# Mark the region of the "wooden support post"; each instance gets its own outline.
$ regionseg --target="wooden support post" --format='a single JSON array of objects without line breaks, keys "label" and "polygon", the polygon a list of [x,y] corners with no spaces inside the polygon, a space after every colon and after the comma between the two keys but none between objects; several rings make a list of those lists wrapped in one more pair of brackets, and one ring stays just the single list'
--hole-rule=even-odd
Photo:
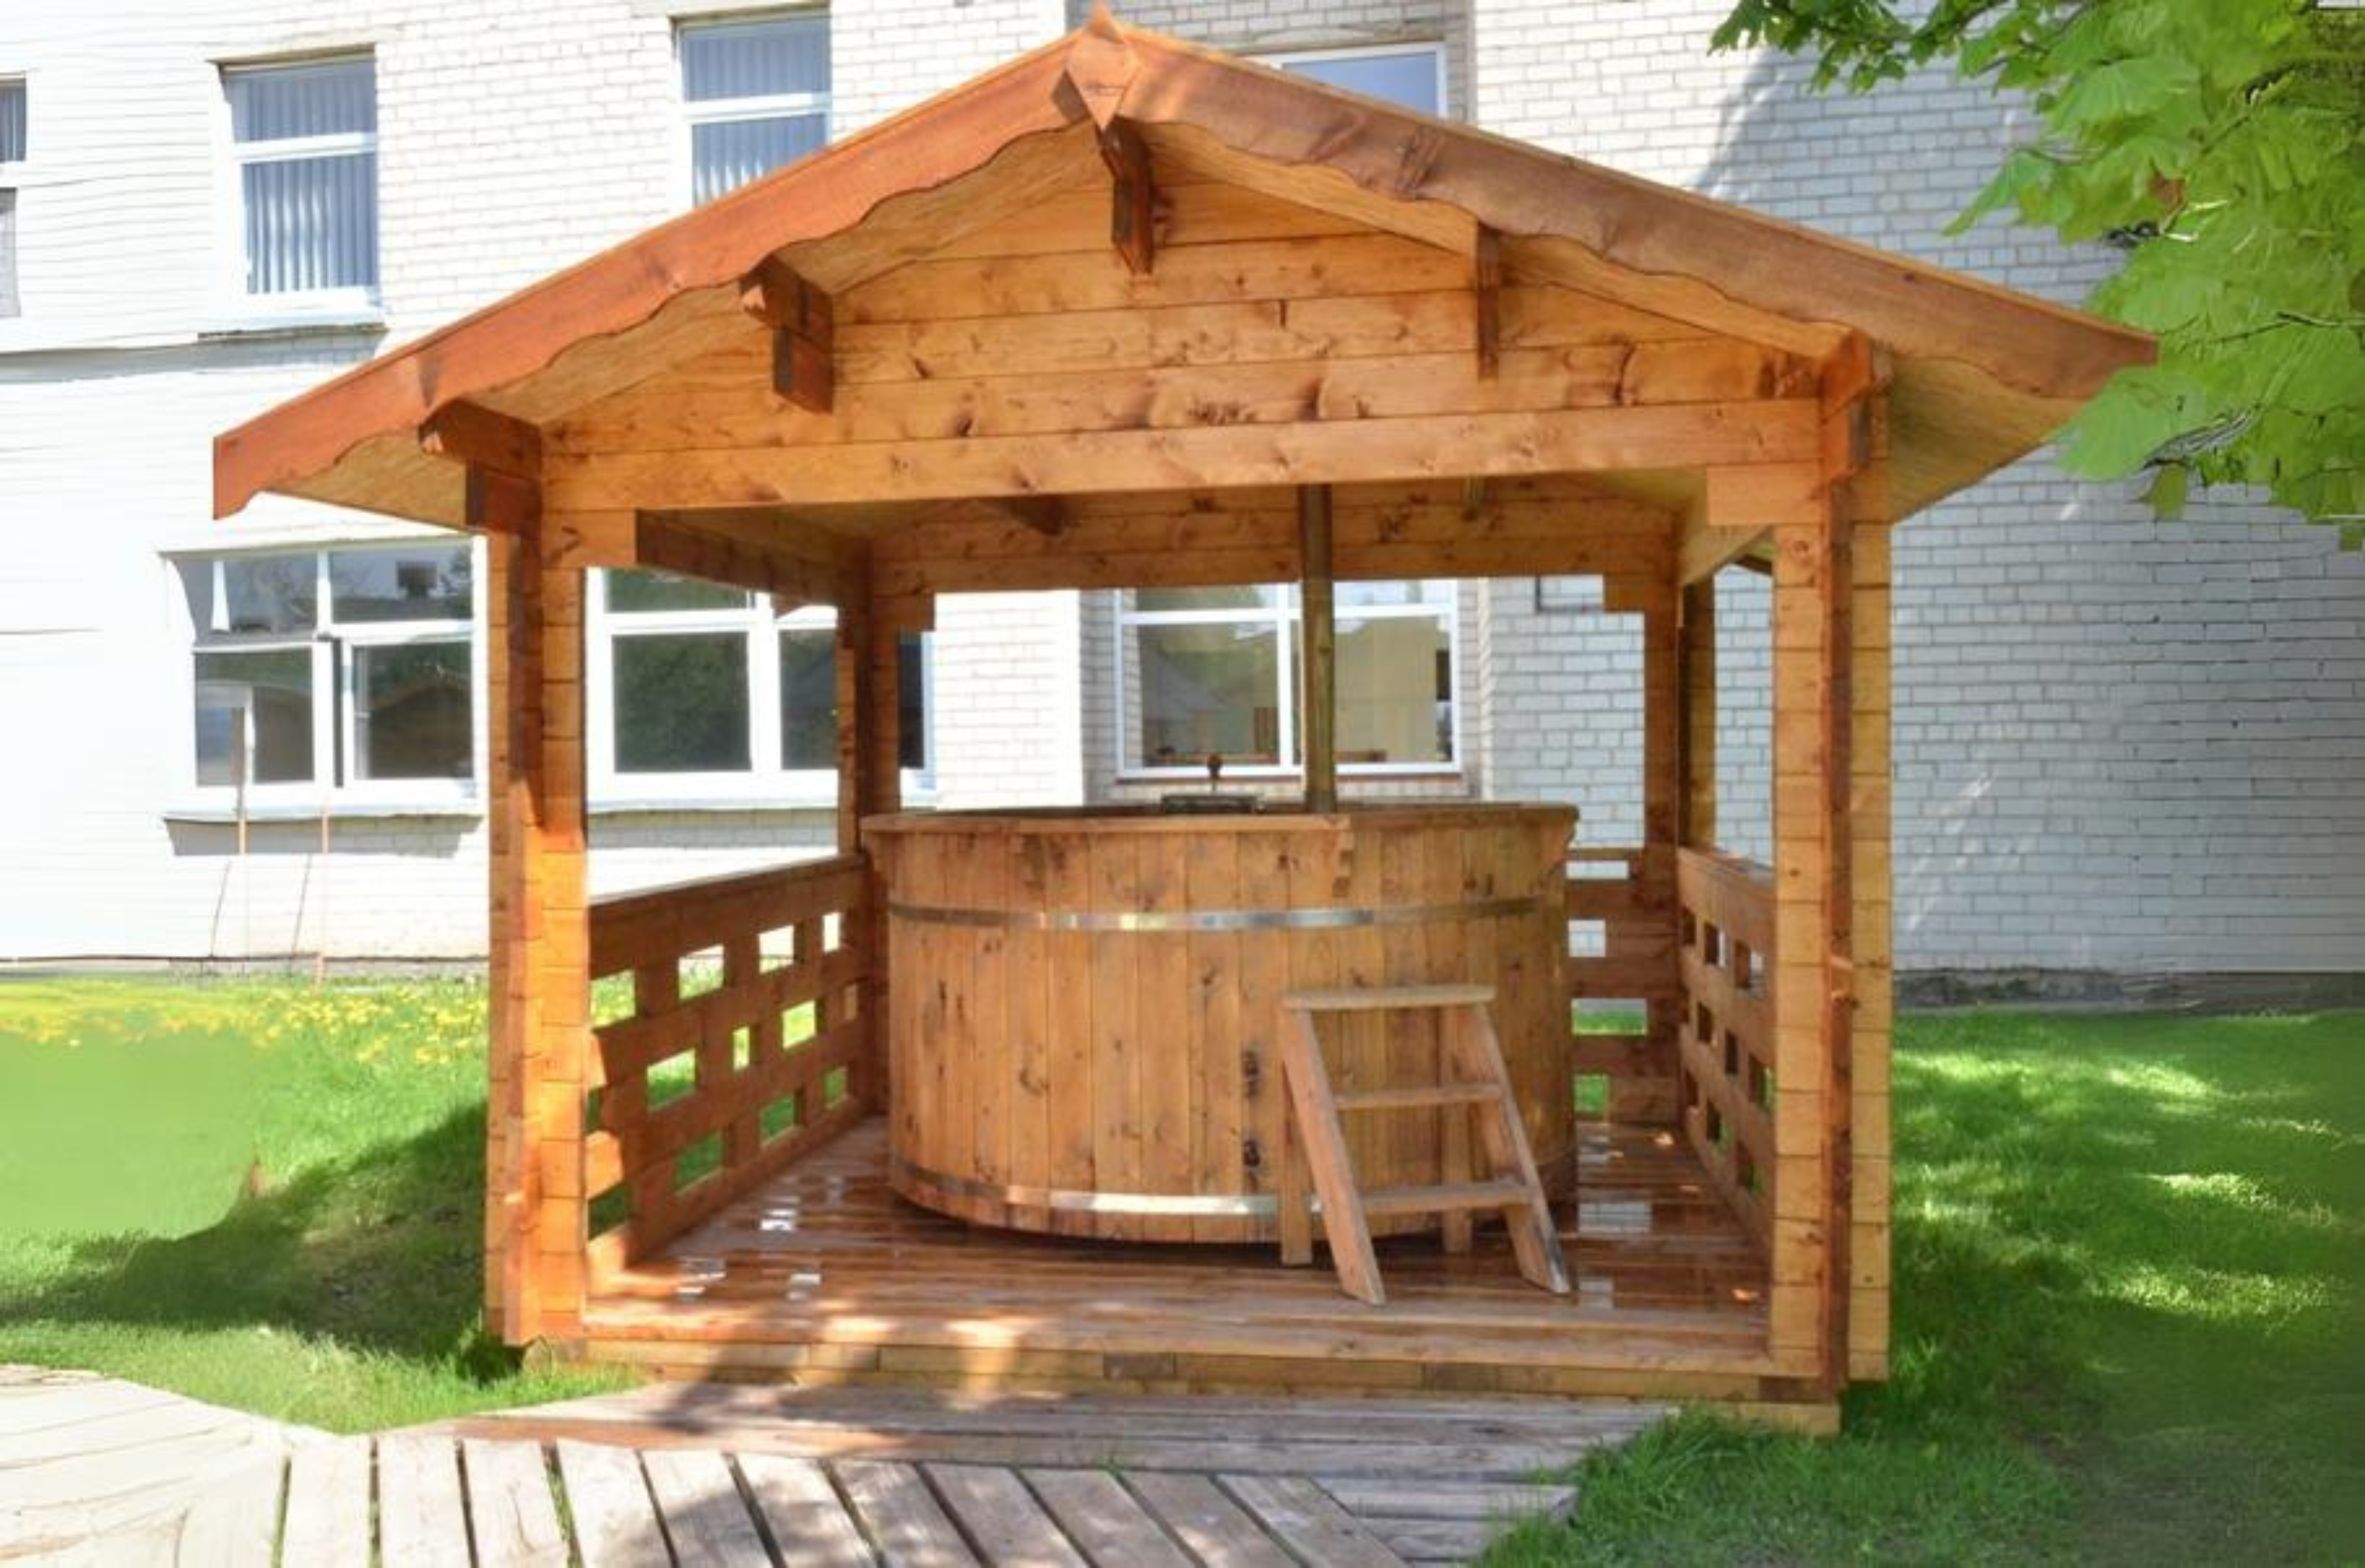
[{"label": "wooden support post", "polygon": [[589,1049],[589,961],[582,683],[582,571],[552,564],[563,525],[543,515],[539,491],[521,477],[471,471],[469,526],[488,535],[489,837],[490,1023],[487,1138],[487,1316],[491,1330],[511,1345],[577,1334],[587,1289],[584,1121]]},{"label": "wooden support post", "polygon": [[741,307],[746,313],[773,330],[773,386],[776,396],[800,408],[826,414],[834,401],[834,308],[830,296],[798,274],[777,257],[768,257],[741,281]]},{"label": "wooden support post", "polygon": [[1306,809],[1317,813],[1338,810],[1336,722],[1335,605],[1332,568],[1332,498],[1328,486],[1305,486],[1297,489],[1305,667],[1303,684],[1305,711],[1301,716]]},{"label": "wooden support post", "polygon": [[[860,823],[867,817],[894,812],[901,809],[902,697],[902,644],[913,607],[878,601],[865,592],[839,607],[836,634],[835,665],[838,732],[837,843],[841,854],[866,848]],[[877,865],[871,866],[861,938],[867,953],[867,971],[857,1003],[865,1022],[863,1050],[851,1075],[851,1091],[871,1111],[884,1111],[889,1097],[889,1017],[891,981],[885,879]]]},{"label": "wooden support post", "polygon": [[1100,154],[1112,175],[1111,241],[1130,272],[1147,276],[1153,271],[1155,253],[1155,185],[1149,146],[1136,124],[1121,118],[1111,121],[1098,135]]},{"label": "wooden support post", "polygon": [[1679,1033],[1683,1009],[1679,961],[1675,936],[1682,726],[1677,595],[1664,564],[1659,573],[1605,583],[1605,592],[1613,607],[1640,610],[1642,621],[1642,847],[1631,872],[1650,920],[1612,928],[1606,953],[1609,958],[1647,965],[1659,979],[1659,990],[1647,1002],[1645,1012],[1651,1078],[1667,1088],[1650,1102],[1613,1105],[1612,1114],[1623,1119],[1676,1125],[1680,1115]]},{"label": "wooden support post", "polygon": [[1855,777],[1861,764],[1855,732],[1859,579],[1855,550],[1866,519],[1886,509],[1876,448],[1883,413],[1883,377],[1868,343],[1854,338],[1825,367],[1818,517],[1776,527],[1774,716],[1777,955],[1773,988],[1777,1094],[1770,1331],[1773,1353],[1834,1392],[1846,1382],[1852,1362],[1849,1342],[1856,1011],[1864,986],[1856,967]]},{"label": "wooden support post", "polygon": [[1705,849],[1717,846],[1716,734],[1719,708],[1714,580],[1684,584],[1678,607],[1678,698],[1681,707],[1678,733],[1677,843],[1682,846]]},{"label": "wooden support post", "polygon": [[1475,349],[1477,375],[1484,380],[1498,379],[1500,367],[1500,295],[1503,284],[1500,232],[1482,224],[1476,230],[1474,252],[1474,286],[1475,308]]}]

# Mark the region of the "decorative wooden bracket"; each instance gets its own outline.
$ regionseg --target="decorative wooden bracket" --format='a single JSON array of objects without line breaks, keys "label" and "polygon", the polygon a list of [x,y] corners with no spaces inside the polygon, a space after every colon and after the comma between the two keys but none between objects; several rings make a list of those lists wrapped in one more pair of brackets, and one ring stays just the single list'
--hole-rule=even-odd
[{"label": "decorative wooden bracket", "polygon": [[815,412],[830,412],[834,396],[834,312],[830,296],[807,281],[776,257],[768,257],[740,282],[740,302],[743,311],[773,330],[773,384],[775,394],[787,402]]},{"label": "decorative wooden bracket", "polygon": [[542,436],[538,426],[473,402],[463,400],[446,404],[433,412],[418,429],[419,446],[427,454],[537,483],[542,472]]},{"label": "decorative wooden bracket", "polygon": [[418,442],[423,454],[465,465],[463,523],[469,531],[520,534],[531,532],[539,521],[543,438],[537,426],[473,402],[459,400],[438,409],[418,428]]},{"label": "decorative wooden bracket", "polygon": [[1500,345],[1500,294],[1502,284],[1501,236],[1497,230],[1481,224],[1476,230],[1474,252],[1474,290],[1475,308],[1475,351],[1478,377],[1492,381],[1499,376]]},{"label": "decorative wooden bracket", "polygon": [[1147,276],[1154,267],[1156,193],[1149,148],[1137,124],[1122,118],[1111,121],[1099,134],[1099,151],[1113,177],[1111,242],[1132,273]]}]

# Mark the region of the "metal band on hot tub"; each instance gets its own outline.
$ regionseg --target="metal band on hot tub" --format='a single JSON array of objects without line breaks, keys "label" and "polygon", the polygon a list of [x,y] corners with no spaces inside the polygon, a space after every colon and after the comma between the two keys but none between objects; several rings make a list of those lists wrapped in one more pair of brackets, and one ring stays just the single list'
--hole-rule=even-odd
[{"label": "metal band on hot tub", "polygon": [[1074,932],[1140,933],[1333,929],[1420,924],[1531,915],[1543,910],[1543,901],[1531,896],[1456,903],[1364,908],[1337,906],[1266,910],[1091,911],[984,910],[889,902],[891,918],[923,924]]},{"label": "metal band on hot tub", "polygon": [[[1016,1183],[987,1183],[916,1166],[899,1156],[890,1155],[890,1183],[901,1192],[913,1186],[928,1187],[960,1200],[1058,1211],[1154,1217],[1271,1217],[1278,1215],[1278,1199],[1272,1195],[1166,1194],[1053,1188]],[[1573,1150],[1538,1164],[1548,1191],[1565,1193],[1573,1186],[1576,1156]],[[1308,1193],[1308,1207],[1319,1213],[1319,1199]]]}]

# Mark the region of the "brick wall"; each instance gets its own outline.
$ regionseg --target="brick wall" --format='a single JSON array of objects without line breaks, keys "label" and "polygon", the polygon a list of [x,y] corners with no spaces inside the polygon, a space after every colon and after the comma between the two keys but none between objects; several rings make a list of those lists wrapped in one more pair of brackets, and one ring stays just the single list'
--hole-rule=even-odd
[{"label": "brick wall", "polygon": [[[0,575],[0,731],[17,765],[0,772],[0,958],[68,953],[471,953],[482,946],[482,831],[474,817],[341,819],[324,861],[314,821],[264,824],[242,858],[225,851],[223,824],[177,811],[182,679],[163,552],[217,542],[384,534],[385,523],[268,498],[227,528],[207,518],[210,434],[353,362],[678,211],[688,196],[668,8],[661,0],[230,0],[199,8],[89,0],[0,14],[0,73],[31,79],[34,156],[17,179],[22,318],[0,322],[0,476],[12,552]],[[2238,499],[2205,498],[2183,527],[2156,526],[2117,487],[2065,482],[2040,456],[1912,523],[1898,542],[1899,954],[1906,967],[2356,968],[2365,886],[2365,561]],[[1940,236],[2014,127],[1986,97],[1937,77],[1866,100],[1805,96],[1795,66],[1700,52],[1721,0],[1285,4],[1124,5],[1126,20],[1253,51],[1442,39],[1452,108],[1500,130],[2070,300],[2110,263],[1996,224],[1954,241]],[[364,45],[377,55],[387,332],[222,333],[219,61]],[[1114,793],[1113,612],[1104,594],[948,600],[939,634],[937,776],[947,804]],[[1465,588],[1462,621],[1464,778],[1424,787],[1577,800],[1597,844],[1634,832],[1631,634],[1615,621],[1537,612],[1531,583]],[[835,129],[841,135],[1048,38],[1083,7],[1053,0],[848,0],[834,9]],[[717,870],[823,843],[818,813],[734,811],[600,815],[595,870],[604,887]],[[1726,841],[1765,850],[1764,586],[1743,576],[1720,585],[1727,689],[1721,767]]]},{"label": "brick wall", "polygon": [[[1912,521],[1896,542],[1896,802],[1899,964],[1903,969],[2088,968],[2112,970],[2356,969],[2365,918],[2365,558],[2337,552],[2333,537],[2234,497],[2210,497],[2184,525],[2157,525],[2120,486],[2070,482],[2042,454]],[[1488,128],[2075,304],[2111,262],[2107,251],[2067,251],[2046,235],[1993,222],[1956,240],[1942,234],[2021,126],[1988,95],[1933,73],[1869,98],[1809,96],[1796,63],[1743,55],[1703,59],[1702,44],[1726,8],[1719,0],[1476,0],[1474,111]],[[1728,697],[1720,758],[1724,837],[1737,847],[1765,853],[1764,590],[1744,577],[1720,589]],[[1555,690],[1510,687],[1496,730],[1524,731],[1518,711],[1563,727],[1570,763],[1624,733],[1623,716],[1586,709],[1575,725]],[[1553,769],[1493,779],[1505,794],[1544,786]],[[1489,610],[1517,622],[1517,592],[1491,594]]]}]

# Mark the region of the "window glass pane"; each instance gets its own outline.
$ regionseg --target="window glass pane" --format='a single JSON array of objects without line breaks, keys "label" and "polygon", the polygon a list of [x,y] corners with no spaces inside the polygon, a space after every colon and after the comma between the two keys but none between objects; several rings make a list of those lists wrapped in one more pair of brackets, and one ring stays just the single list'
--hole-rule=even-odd
[{"label": "window glass pane", "polygon": [[472,725],[472,660],[468,643],[457,641],[388,646],[362,645],[352,649],[357,776],[368,779],[467,778],[473,776]]},{"label": "window glass pane", "polygon": [[247,759],[247,777],[255,783],[306,781],[313,777],[312,655],[307,649],[202,652],[196,655],[196,780],[202,785],[234,785],[241,734],[252,732],[251,753]]},{"label": "window glass pane", "polygon": [[693,200],[701,204],[821,148],[826,142],[826,116],[816,114],[698,123],[692,125]]},{"label": "window glass pane", "polygon": [[748,639],[739,633],[621,636],[612,641],[615,770],[621,773],[746,771],[750,767]]},{"label": "window glass pane", "polygon": [[1197,767],[1213,752],[1233,762],[1272,763],[1280,760],[1279,638],[1272,623],[1136,625],[1129,635],[1127,711],[1135,715],[1132,762],[1147,767]]},{"label": "window glass pane", "polygon": [[781,767],[791,769],[834,769],[836,765],[835,636],[832,631],[799,629],[779,633]]},{"label": "window glass pane", "polygon": [[899,636],[899,767],[918,771],[927,767],[926,660],[925,634],[906,633]]},{"label": "window glass pane", "polygon": [[235,140],[241,143],[375,131],[374,62],[364,58],[232,71],[224,73]]},{"label": "window glass pane", "polygon": [[1451,606],[1454,596],[1451,580],[1376,581],[1339,582],[1334,585],[1334,606],[1339,612],[1359,608],[1418,605]]},{"label": "window glass pane", "polygon": [[465,545],[331,552],[329,558],[332,619],[347,622],[465,620],[471,616],[473,587],[470,552]]},{"label": "window glass pane", "polygon": [[685,99],[692,104],[723,99],[826,93],[830,89],[828,26],[823,16],[689,27],[681,29],[680,49]]},{"label": "window glass pane", "polygon": [[1441,622],[1423,615],[1360,620],[1343,616],[1337,621],[1336,649],[1338,678],[1337,747],[1340,764],[1452,762],[1452,672],[1447,629]]},{"label": "window glass pane", "polygon": [[309,554],[232,557],[221,563],[226,605],[208,605],[210,613],[197,624],[200,633],[312,632],[317,625],[318,557]]},{"label": "window glass pane", "polygon": [[612,612],[633,612],[746,608],[751,599],[747,591],[659,572],[611,571],[605,574],[606,608]]},{"label": "window glass pane", "polygon": [[21,162],[27,157],[28,139],[28,108],[27,89],[23,81],[0,82],[0,163]]},{"label": "window glass pane", "polygon": [[1289,590],[1284,585],[1253,585],[1232,587],[1138,589],[1135,594],[1135,608],[1141,611],[1271,609],[1285,604]]},{"label": "window glass pane", "polygon": [[248,163],[241,168],[247,292],[257,295],[375,286],[378,275],[375,154],[364,153]]},{"label": "window glass pane", "polygon": [[1340,88],[1430,114],[1442,113],[1439,96],[1439,54],[1431,50],[1414,52],[1364,55],[1342,55],[1283,62],[1284,69]]}]

